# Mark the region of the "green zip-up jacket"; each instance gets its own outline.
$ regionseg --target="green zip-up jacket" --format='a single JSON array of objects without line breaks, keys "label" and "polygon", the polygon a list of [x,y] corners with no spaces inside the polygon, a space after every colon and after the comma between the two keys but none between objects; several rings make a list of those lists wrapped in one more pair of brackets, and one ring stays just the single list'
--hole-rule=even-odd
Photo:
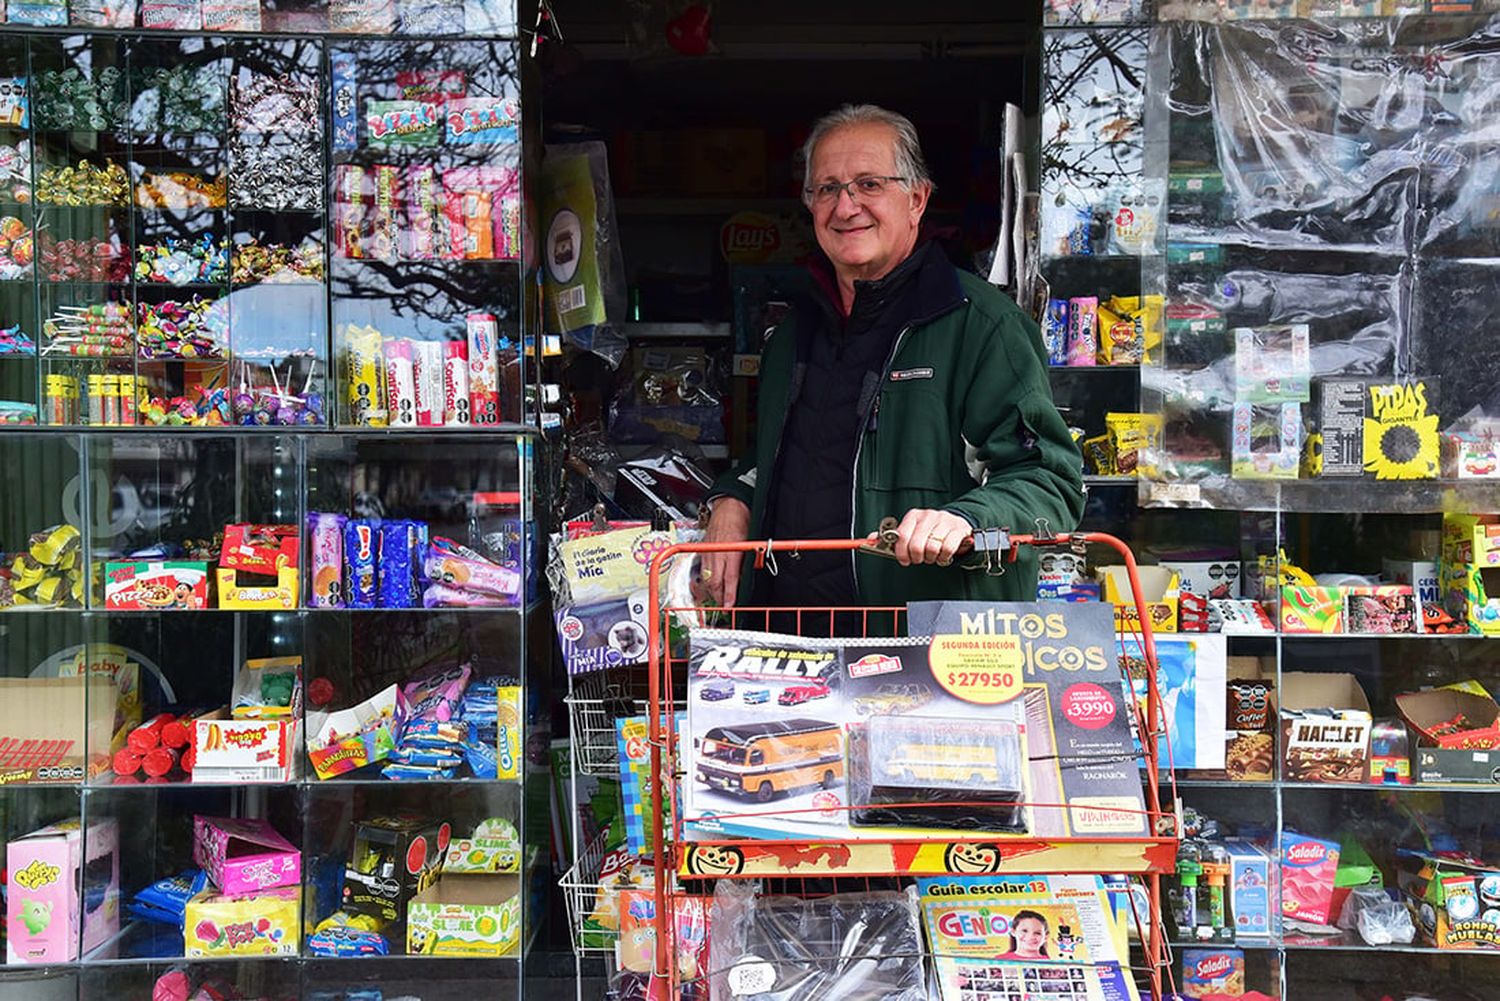
[{"label": "green zip-up jacket", "polygon": [[[856,451],[852,538],[869,535],[886,515],[899,518],[913,508],[937,508],[957,513],[976,527],[1032,532],[1041,519],[1056,533],[1075,530],[1084,506],[1081,455],[1053,401],[1039,329],[1008,297],[976,276],[958,270],[938,254],[930,254],[918,275],[916,318],[898,334],[878,385],[862,395],[861,431]],[[780,445],[792,401],[801,387],[798,341],[819,331],[815,310],[794,310],[768,339],[760,361],[758,422],[749,452],[714,484],[710,497],[733,496],[751,507],[751,538],[763,538],[767,499],[774,494],[773,478],[797,472],[778,468]],[[1036,556],[1029,548],[1000,576],[987,575],[977,559],[962,560],[949,567],[900,565],[893,560],[868,554],[852,554],[856,585],[863,604],[874,606],[898,605],[917,600],[1034,600]],[[739,603],[752,601],[755,572],[747,559],[741,579]],[[795,572],[795,563],[782,559],[780,572]]]}]

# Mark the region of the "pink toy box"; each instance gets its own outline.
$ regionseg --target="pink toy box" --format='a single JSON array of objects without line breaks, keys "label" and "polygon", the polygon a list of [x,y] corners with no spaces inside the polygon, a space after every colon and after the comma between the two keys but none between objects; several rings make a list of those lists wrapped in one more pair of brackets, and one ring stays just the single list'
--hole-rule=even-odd
[{"label": "pink toy box", "polygon": [[66,963],[78,959],[80,942],[87,953],[119,930],[119,885],[118,825],[112,820],[92,822],[85,837],[79,818],[72,818],[26,835],[7,844],[6,857],[9,884],[6,905],[8,963]]},{"label": "pink toy box", "polygon": [[222,893],[231,895],[248,894],[271,888],[301,885],[301,860],[299,850],[277,832],[265,820],[220,818],[195,815],[193,861],[205,870]]}]

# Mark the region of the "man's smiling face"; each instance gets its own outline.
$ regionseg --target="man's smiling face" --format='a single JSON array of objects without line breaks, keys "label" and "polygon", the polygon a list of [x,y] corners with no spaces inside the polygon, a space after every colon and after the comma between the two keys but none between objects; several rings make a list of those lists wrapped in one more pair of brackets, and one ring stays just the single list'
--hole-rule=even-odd
[{"label": "man's smiling face", "polygon": [[[829,202],[813,201],[811,207],[818,244],[832,261],[841,278],[871,280],[884,276],[912,252],[930,190],[925,186],[890,182],[879,196],[853,195],[845,191]],[[808,184],[814,188],[826,183],[847,182],[863,177],[887,177],[899,174],[895,161],[896,135],[891,127],[877,123],[862,123],[835,129],[820,140],[813,155]]]}]

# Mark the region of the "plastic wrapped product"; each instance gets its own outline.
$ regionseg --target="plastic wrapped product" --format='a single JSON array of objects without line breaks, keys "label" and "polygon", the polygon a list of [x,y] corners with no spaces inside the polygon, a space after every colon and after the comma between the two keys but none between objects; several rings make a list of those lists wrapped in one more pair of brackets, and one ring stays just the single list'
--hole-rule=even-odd
[{"label": "plastic wrapped product", "polygon": [[901,892],[843,893],[815,899],[758,896],[758,884],[729,880],[719,882],[710,914],[710,1001],[927,1001],[922,955],[923,941],[914,900]]},{"label": "plastic wrapped product", "polygon": [[[1026,759],[1020,724],[1004,720],[959,722],[943,717],[901,715],[873,715],[863,725],[851,728],[849,738],[850,803],[861,804],[849,812],[851,825],[902,826],[1019,831],[1027,830],[1023,773]],[[920,807],[895,805],[921,803]]]}]

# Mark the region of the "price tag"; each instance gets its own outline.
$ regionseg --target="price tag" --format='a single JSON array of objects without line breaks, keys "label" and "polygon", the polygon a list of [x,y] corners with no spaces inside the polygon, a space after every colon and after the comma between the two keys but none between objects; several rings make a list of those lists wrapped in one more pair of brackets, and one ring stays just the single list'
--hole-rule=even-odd
[{"label": "price tag", "polygon": [[935,679],[944,690],[960,700],[981,705],[993,705],[1012,701],[1022,693],[1024,660],[1018,635],[934,636],[929,653],[930,666]]},{"label": "price tag", "polygon": [[766,993],[776,985],[776,974],[771,964],[755,957],[749,957],[729,969],[728,980],[731,993],[736,997]]}]

